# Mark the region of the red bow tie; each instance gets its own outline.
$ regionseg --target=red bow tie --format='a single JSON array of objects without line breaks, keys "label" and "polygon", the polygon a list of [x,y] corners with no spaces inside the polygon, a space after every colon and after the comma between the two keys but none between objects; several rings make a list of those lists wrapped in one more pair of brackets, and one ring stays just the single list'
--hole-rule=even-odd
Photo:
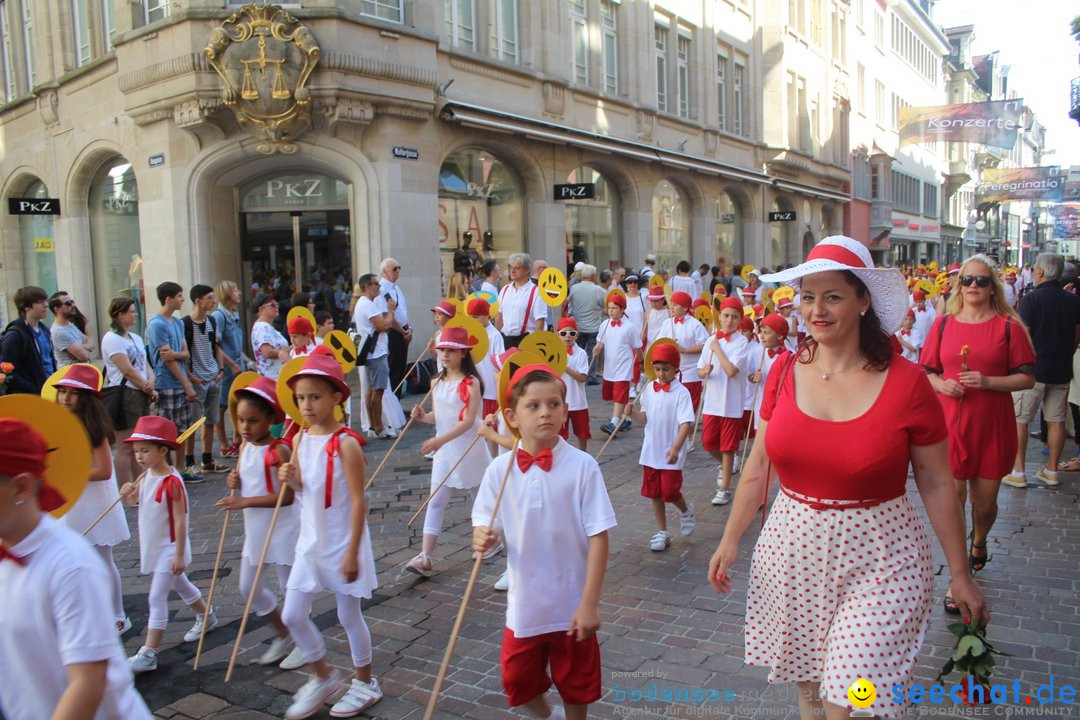
[{"label": "red bow tie", "polygon": [[4,547],[0,545],[0,562],[7,559],[12,560],[16,565],[25,566],[25,560]]},{"label": "red bow tie", "polygon": [[533,456],[519,448],[516,453],[517,465],[522,473],[526,472],[535,464],[542,470],[546,472],[550,471],[553,459],[551,450],[546,448],[535,456]]},{"label": "red bow tie", "polygon": [[910,330],[902,330],[901,333],[902,336],[909,336],[910,334]]},{"label": "red bow tie", "polygon": [[771,359],[782,353],[785,349],[781,346],[777,346],[776,348],[768,348],[768,354]]},{"label": "red bow tie", "polygon": [[655,392],[670,392],[671,383],[661,383],[658,381],[654,381],[653,388]]},{"label": "red bow tie", "polygon": [[672,318],[675,324],[684,324],[686,317],[684,316],[679,317]]},{"label": "red bow tie", "polygon": [[719,340],[722,339],[728,342],[735,333],[728,333],[718,332],[715,339]]},{"label": "red bow tie", "polygon": [[168,475],[161,483],[158,487],[154,496],[154,500],[159,503],[163,502],[168,499],[167,505],[169,525],[170,542],[176,542],[174,519],[173,501],[182,498],[184,499],[184,512],[187,513],[187,506],[185,489],[181,479],[175,475]]},{"label": "red bow tie", "polygon": [[926,310],[926,308],[924,307],[922,308],[915,308],[917,312],[925,312]]},{"label": "red bow tie", "polygon": [[567,354],[568,356],[572,356],[574,351],[572,346],[567,348]]},{"label": "red bow tie", "polygon": [[621,321],[617,320],[612,320],[611,322],[610,320],[610,325],[614,327],[617,327],[621,325]]}]

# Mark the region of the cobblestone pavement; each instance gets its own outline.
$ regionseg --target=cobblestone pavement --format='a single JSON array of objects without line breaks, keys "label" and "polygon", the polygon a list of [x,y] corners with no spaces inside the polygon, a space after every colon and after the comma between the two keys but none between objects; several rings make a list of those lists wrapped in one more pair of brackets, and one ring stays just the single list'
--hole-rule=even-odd
[{"label": "cobblestone pavement", "polygon": [[[640,496],[639,428],[614,439],[601,462],[619,524],[610,534],[611,553],[601,608],[604,698],[592,708],[591,717],[797,717],[790,686],[767,686],[765,669],[743,665],[742,629],[748,562],[757,531],[756,521],[742,542],[743,555],[734,569],[735,590],[727,596],[715,596],[705,579],[706,563],[720,536],[728,510],[711,506],[716,465],[699,449],[688,456],[684,489],[697,508],[698,528],[688,540],[677,534],[668,552],[651,553],[646,546],[654,531],[650,508]],[[374,642],[374,670],[386,695],[366,716],[387,719],[421,718],[471,569],[469,507],[466,494],[459,492],[451,503],[436,559],[437,574],[429,580],[399,579],[401,566],[418,551],[421,520],[411,530],[405,524],[426,496],[431,464],[418,453],[418,444],[432,433],[429,426],[412,428],[371,488],[369,518],[381,586],[364,610]],[[1013,657],[1004,658],[995,677],[1022,687],[1018,713],[1034,711],[1023,699],[1043,684],[1077,684],[1080,653],[1080,578],[1076,553],[1080,552],[1079,476],[1063,473],[1060,488],[1001,489],[1001,511],[988,543],[992,562],[977,576],[994,611],[989,638]],[[192,672],[195,643],[181,643],[193,616],[174,596],[158,672],[137,678],[137,687],[160,718],[280,718],[305,675],[252,664],[272,634],[256,617],[249,624],[234,678],[226,685],[223,678],[244,605],[237,588],[242,523],[230,525],[215,604],[222,626],[208,634],[199,672]],[[505,596],[490,587],[506,564],[503,556],[483,566],[439,703],[438,717],[505,718],[517,715],[506,708],[499,681],[499,644],[504,621]],[[226,493],[222,476],[191,488],[192,581],[207,590],[222,522],[212,503]],[[934,542],[937,573],[932,621],[919,661],[917,681],[929,686],[954,645],[940,601],[948,580],[942,557]],[[138,574],[138,548],[133,542],[116,553],[134,629],[124,637],[129,654],[138,649],[146,624],[148,580]],[[313,611],[327,641],[331,663],[349,669],[348,648],[330,596],[322,596]],[[632,702],[629,691],[719,689],[727,699],[700,703]],[[376,439],[367,446],[369,469],[376,465],[392,441]],[[595,387],[589,388],[594,429],[607,418]],[[1056,705],[1037,709],[1061,717],[1076,713],[1075,706]],[[946,716],[954,705],[921,706],[926,716]],[[1031,477],[1039,465],[1039,443],[1033,440],[1028,469]],[[988,714],[1002,716],[1005,708],[988,708]],[[837,452],[843,452],[843,438],[837,438]]]}]

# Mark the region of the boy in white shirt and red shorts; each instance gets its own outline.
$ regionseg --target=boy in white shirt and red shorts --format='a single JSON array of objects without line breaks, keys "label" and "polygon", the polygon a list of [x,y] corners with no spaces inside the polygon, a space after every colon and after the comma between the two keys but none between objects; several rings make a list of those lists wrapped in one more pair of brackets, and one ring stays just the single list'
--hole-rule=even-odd
[{"label": "boy in white shirt and red shorts", "polygon": [[[630,398],[630,385],[633,375],[635,356],[633,352],[641,347],[641,339],[635,326],[624,315],[627,299],[619,292],[613,291],[608,294],[606,307],[609,319],[601,323],[593,355],[603,352],[604,364],[602,390],[602,399],[613,403],[611,420],[599,428],[606,434],[613,434],[623,414],[626,404]],[[630,419],[625,419],[618,431],[624,432],[631,427]]]}]

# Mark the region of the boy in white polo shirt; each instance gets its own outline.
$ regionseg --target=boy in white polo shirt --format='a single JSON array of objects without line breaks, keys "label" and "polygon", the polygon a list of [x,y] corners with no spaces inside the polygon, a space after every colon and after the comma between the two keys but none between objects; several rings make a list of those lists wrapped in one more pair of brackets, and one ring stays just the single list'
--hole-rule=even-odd
[{"label": "boy in white polo shirt", "polygon": [[558,325],[558,333],[565,345],[567,356],[567,366],[562,378],[567,390],[568,417],[560,432],[560,436],[565,440],[569,440],[569,432],[572,427],[577,448],[585,452],[591,434],[589,423],[589,413],[585,387],[589,363],[589,359],[584,350],[576,345],[578,330],[576,320],[571,317],[560,318]]},{"label": "boy in white polo shirt", "polygon": [[[595,632],[600,623],[598,605],[608,557],[608,530],[617,523],[598,464],[592,457],[570,446],[557,435],[566,418],[565,385],[546,365],[527,365],[513,372],[503,413],[508,424],[522,438],[519,449],[493,459],[483,477],[472,513],[474,550],[483,553],[496,544],[501,534],[506,538],[509,590],[501,657],[502,682],[510,707],[522,707],[538,718],[585,720],[589,704],[601,698],[600,654]],[[551,707],[544,696],[553,680],[566,710]],[[505,490],[493,524],[491,515],[505,477]]]},{"label": "boy in white polo shirt", "polygon": [[[641,347],[641,339],[635,326],[624,317],[626,298],[621,294],[614,291],[608,294],[607,303],[608,319],[601,324],[593,356],[603,353],[604,364],[602,390],[602,399],[613,403],[611,420],[600,428],[604,433],[613,434],[630,396],[630,385],[633,375],[635,356],[633,352]],[[628,419],[622,422],[619,432],[624,432],[632,426]]]},{"label": "boy in white polo shirt", "polygon": [[681,374],[680,381],[689,393],[696,413],[700,400],[703,382],[697,377],[697,364],[704,345],[709,339],[709,333],[701,323],[689,313],[693,301],[688,293],[680,291],[672,294],[670,305],[671,317],[666,320],[660,329],[659,337],[675,339],[681,356],[681,363],[679,370]]},{"label": "boy in white polo shirt", "polygon": [[712,501],[713,505],[726,505],[732,500],[732,493],[729,489],[735,453],[739,445],[743,431],[742,419],[747,371],[747,340],[737,331],[743,316],[743,304],[733,296],[723,301],[719,315],[720,330],[703,351],[698,363],[698,375],[706,382],[703,396],[702,447],[720,462],[717,479],[718,489]]}]

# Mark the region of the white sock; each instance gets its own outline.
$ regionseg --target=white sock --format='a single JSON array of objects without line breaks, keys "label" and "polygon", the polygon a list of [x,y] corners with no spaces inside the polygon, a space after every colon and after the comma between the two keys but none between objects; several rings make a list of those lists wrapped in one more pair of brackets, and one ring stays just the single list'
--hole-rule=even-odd
[{"label": "white sock", "polygon": [[610,423],[614,425],[619,423],[620,418],[616,416],[612,416]]}]

